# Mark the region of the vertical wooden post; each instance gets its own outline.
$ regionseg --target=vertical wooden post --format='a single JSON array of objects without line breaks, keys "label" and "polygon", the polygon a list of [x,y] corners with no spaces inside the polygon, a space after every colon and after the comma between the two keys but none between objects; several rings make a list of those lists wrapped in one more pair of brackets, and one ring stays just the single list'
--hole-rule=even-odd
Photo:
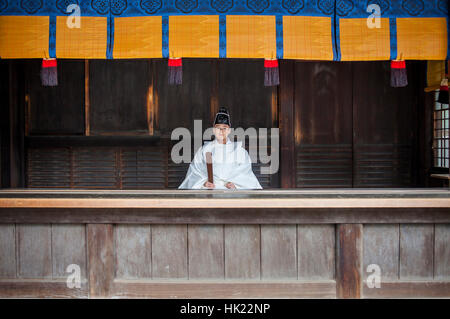
[{"label": "vertical wooden post", "polygon": [[105,298],[110,297],[112,285],[114,278],[114,265],[113,224],[87,224],[88,265],[89,283],[89,290],[90,298]]},{"label": "vertical wooden post", "polygon": [[[278,85],[271,88],[272,92],[271,97],[271,112],[272,128],[279,128],[279,120],[278,113],[279,115],[278,102]],[[270,174],[270,180],[269,184],[271,188],[280,188],[280,165],[276,174]],[[273,155],[272,151],[279,152],[279,149],[275,149],[272,145],[271,137],[267,142],[267,152],[271,152],[269,153]],[[269,130],[269,136],[272,137],[272,132]]]},{"label": "vertical wooden post", "polygon": [[147,93],[147,102],[146,106],[147,114],[147,122],[149,135],[154,135],[154,97],[153,93],[154,91],[153,74],[153,70],[152,61],[150,58],[148,62],[149,67],[148,68],[150,80],[149,81],[149,85]]},{"label": "vertical wooden post", "polygon": [[278,111],[278,87],[275,86],[275,87],[270,88],[272,89],[271,102],[271,113],[272,127],[277,127],[279,126]]},{"label": "vertical wooden post", "polygon": [[26,78],[24,68],[25,61],[15,61],[10,64],[9,84],[10,82],[9,103],[9,125],[10,159],[10,188],[20,188],[25,187],[24,156],[24,136],[25,130],[24,123],[25,117],[24,111]]},{"label": "vertical wooden post", "polygon": [[152,77],[152,88],[153,88],[152,92],[153,96],[152,95],[153,101],[152,110],[153,118],[152,122],[153,128],[153,133],[160,133],[159,120],[159,97],[157,88],[158,82],[157,66],[156,62],[153,58],[151,61]]},{"label": "vertical wooden post", "polygon": [[89,117],[90,111],[90,106],[89,85],[89,72],[90,74],[89,67],[89,60],[86,59],[85,62],[85,135],[88,136],[90,135],[90,121]]},{"label": "vertical wooden post", "polygon": [[362,224],[338,224],[336,231],[336,292],[337,298],[361,298],[362,284],[362,230]]},{"label": "vertical wooden post", "polygon": [[281,149],[280,154],[281,188],[295,188],[295,157],[294,153],[295,149],[294,134],[294,62],[289,60],[280,60],[280,74],[279,97],[279,118],[280,140],[280,145]]},{"label": "vertical wooden post", "polygon": [[0,137],[1,141],[0,176],[0,187],[5,188],[9,187],[10,183],[10,141],[9,137],[10,133],[10,118],[9,114],[12,95],[12,88],[13,86],[11,73],[13,70],[12,66],[13,60],[3,60],[0,64],[2,69],[0,73],[1,79],[1,83],[0,88],[2,88],[2,93],[8,104],[0,108]]},{"label": "vertical wooden post", "polygon": [[25,136],[29,136],[30,128],[31,110],[31,106],[30,95],[31,94],[27,93],[25,95]]},{"label": "vertical wooden post", "polygon": [[211,61],[212,75],[212,81],[213,79],[210,101],[210,123],[214,123],[215,116],[219,109],[219,96],[218,98],[219,92],[219,63],[218,59],[214,59]]}]

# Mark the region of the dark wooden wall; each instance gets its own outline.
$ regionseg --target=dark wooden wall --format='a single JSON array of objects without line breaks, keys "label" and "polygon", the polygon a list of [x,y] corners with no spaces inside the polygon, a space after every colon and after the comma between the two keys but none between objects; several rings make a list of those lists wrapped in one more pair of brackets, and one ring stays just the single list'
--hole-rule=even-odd
[{"label": "dark wooden wall", "polygon": [[58,60],[59,85],[53,88],[41,87],[39,78],[40,60],[1,61],[2,76],[2,97],[2,141],[2,187],[176,188],[182,180],[189,165],[172,163],[169,154],[174,141],[170,141],[171,130],[183,126],[193,132],[194,119],[203,119],[203,131],[210,125],[220,105],[230,109],[233,127],[280,128],[280,173],[270,176],[259,174],[260,163],[254,163],[253,168],[264,187],[397,187],[426,186],[430,162],[427,132],[430,102],[423,93],[425,62],[407,61],[409,85],[405,88],[390,88],[389,83],[389,62],[313,62],[280,60],[280,87],[263,87],[264,70],[262,60],[218,59],[183,59],[183,85],[170,87],[167,83],[167,61],[163,59],[139,60]]},{"label": "dark wooden wall", "polygon": [[425,131],[418,131],[419,123],[418,114],[424,106],[423,93],[423,63],[414,61],[408,63],[408,73],[409,85],[404,88],[390,88],[390,69],[389,62],[345,62],[341,63],[325,62],[294,62],[295,78],[293,87],[294,101],[294,124],[296,187],[403,187],[418,186],[418,162],[423,153],[418,149],[420,136]]},{"label": "dark wooden wall", "polygon": [[0,105],[0,171],[0,187],[6,187],[9,183],[9,171],[1,169],[4,167],[9,167],[9,143],[8,139],[9,115],[9,67],[8,63],[3,60],[0,60],[0,98],[1,96]]},{"label": "dark wooden wall", "polygon": [[352,187],[352,63],[318,63],[294,63],[295,84],[294,89],[295,102],[294,119],[295,136],[296,182],[296,187]]}]

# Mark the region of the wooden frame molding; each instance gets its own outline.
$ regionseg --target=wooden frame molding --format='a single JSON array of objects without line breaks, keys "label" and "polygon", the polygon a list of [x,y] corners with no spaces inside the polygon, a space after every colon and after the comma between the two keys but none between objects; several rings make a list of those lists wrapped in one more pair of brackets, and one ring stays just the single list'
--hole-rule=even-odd
[{"label": "wooden frame molding", "polygon": [[90,94],[89,88],[90,82],[89,84],[90,74],[89,61],[87,58],[85,61],[85,135],[90,137]]},{"label": "wooden frame molding", "polygon": [[363,228],[362,224],[342,224],[337,225],[336,234],[337,239],[336,242],[336,291],[338,298],[361,298],[362,294],[362,260],[363,256],[362,247],[362,234]]},{"label": "wooden frame molding", "polygon": [[450,198],[408,198],[404,199],[396,198],[379,198],[374,201],[373,198],[340,198],[336,199],[330,198],[323,198],[319,200],[314,198],[284,198],[279,200],[275,200],[271,198],[230,198],[226,199],[214,198],[147,198],[50,198],[52,199],[44,198],[37,199],[31,198],[0,198],[0,207],[7,208],[94,208],[103,208],[107,209],[120,208],[131,208],[174,209],[193,208],[197,209],[212,208],[263,208],[267,209],[276,208],[296,208],[301,209],[338,208],[378,208],[382,209],[391,208],[435,208],[450,207]]},{"label": "wooden frame molding", "polygon": [[113,225],[109,224],[89,224],[87,227],[88,263],[89,293],[91,298],[102,298],[109,297],[111,290],[111,286],[114,276],[114,248]]},{"label": "wooden frame molding", "polygon": [[288,60],[280,60],[280,80],[279,95],[279,119],[280,141],[280,154],[281,188],[292,188],[296,187],[295,176],[295,151],[294,128],[294,111],[295,107],[294,102],[294,61]]},{"label": "wooden frame molding", "polygon": [[449,298],[450,294],[450,281],[423,282],[417,281],[402,282],[381,282],[380,288],[370,288],[364,284],[363,291],[363,298],[421,298],[425,296],[431,298]]},{"label": "wooden frame molding", "polygon": [[65,280],[32,280],[18,279],[16,280],[0,280],[0,298],[88,298],[88,285],[85,279],[81,283],[81,288],[68,288]]},{"label": "wooden frame molding", "polygon": [[114,280],[112,297],[127,298],[205,298],[209,299],[224,298],[336,298],[336,285],[334,281],[312,282],[299,282],[295,283],[291,282],[262,282],[204,281],[200,282],[192,281],[177,281],[159,282],[155,281],[141,282],[143,281],[135,282],[128,280]]},{"label": "wooden frame molding", "polygon": [[372,223],[376,224],[397,223],[450,223],[449,208],[418,208],[366,209],[360,208],[344,209],[322,208],[315,209],[299,208],[253,209],[247,208],[237,209],[219,208],[203,209],[193,208],[177,209],[145,208],[140,209],[132,208],[115,208],[111,209],[99,208],[87,208],[83,209],[69,208],[0,208],[0,223],[112,223],[135,224],[145,223],[182,224],[314,224],[347,223]]}]

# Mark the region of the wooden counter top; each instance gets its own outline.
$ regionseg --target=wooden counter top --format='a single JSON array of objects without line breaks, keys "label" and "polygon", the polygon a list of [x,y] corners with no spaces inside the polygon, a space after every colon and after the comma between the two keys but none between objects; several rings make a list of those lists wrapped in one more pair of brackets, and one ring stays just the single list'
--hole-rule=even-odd
[{"label": "wooden counter top", "polygon": [[248,191],[216,190],[77,190],[57,189],[53,190],[43,189],[8,189],[0,191],[0,207],[5,208],[151,208],[307,208],[385,208],[410,207],[435,208],[450,207],[450,191],[445,189],[395,189],[371,190],[357,189],[319,190],[252,190]]}]

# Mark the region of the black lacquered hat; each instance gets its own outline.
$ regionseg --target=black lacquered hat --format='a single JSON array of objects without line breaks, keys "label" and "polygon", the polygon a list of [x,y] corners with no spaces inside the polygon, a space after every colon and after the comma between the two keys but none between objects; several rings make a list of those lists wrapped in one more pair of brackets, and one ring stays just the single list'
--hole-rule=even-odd
[{"label": "black lacquered hat", "polygon": [[227,109],[224,107],[220,107],[218,113],[217,113],[215,118],[214,125],[219,124],[226,124],[231,127],[231,121],[230,116]]}]

